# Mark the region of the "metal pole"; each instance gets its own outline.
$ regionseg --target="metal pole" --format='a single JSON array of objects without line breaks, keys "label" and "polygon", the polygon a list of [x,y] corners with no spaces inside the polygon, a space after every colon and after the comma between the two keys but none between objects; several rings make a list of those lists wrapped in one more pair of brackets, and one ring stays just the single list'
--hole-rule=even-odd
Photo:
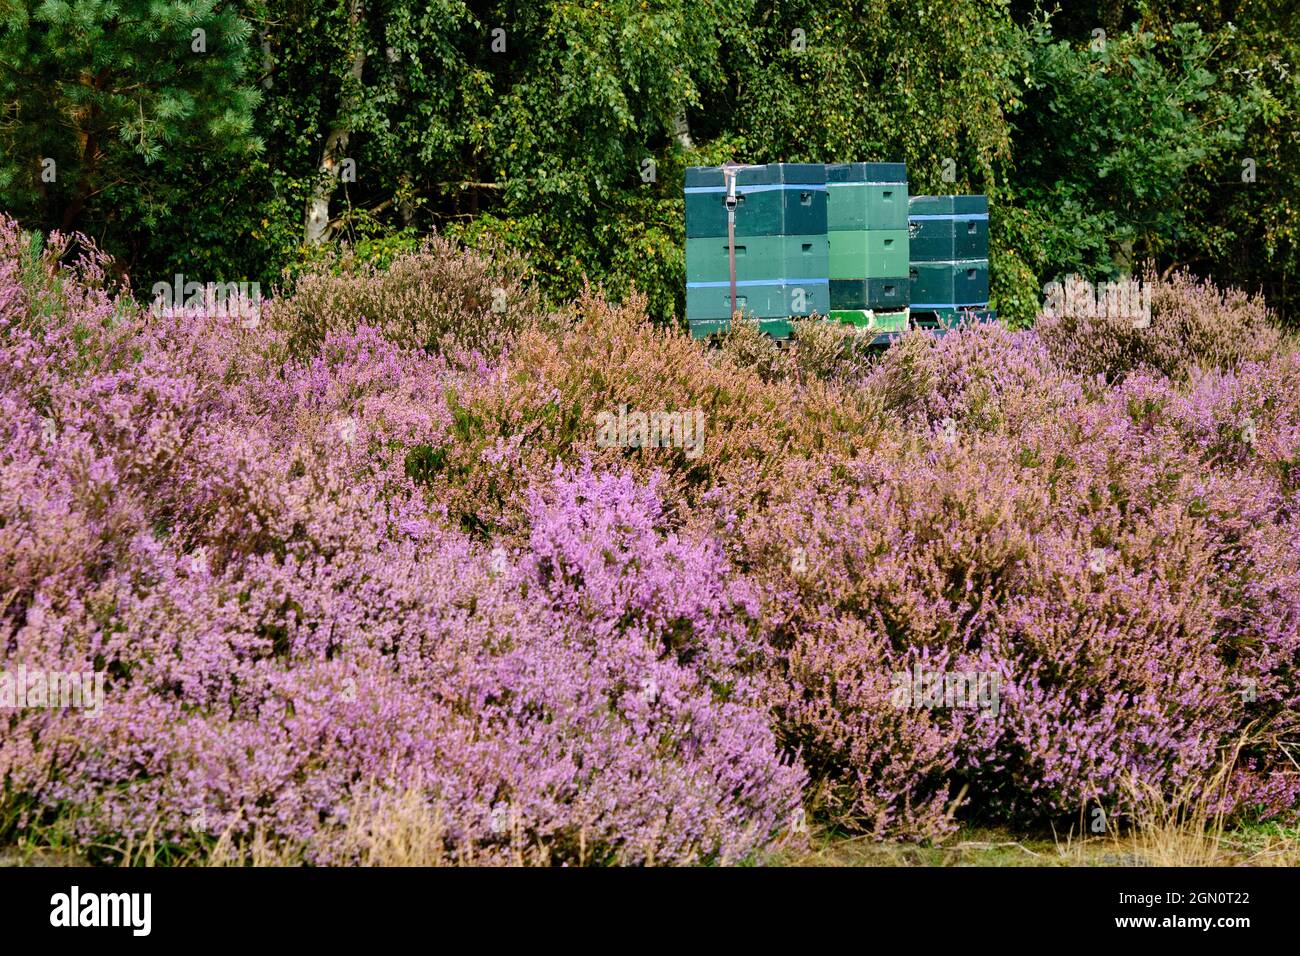
[{"label": "metal pole", "polygon": [[733,321],[737,312],[737,289],[735,251],[735,213],[740,199],[737,195],[737,178],[739,170],[763,168],[761,166],[749,164],[727,163],[722,166],[726,187],[725,202],[728,213],[728,242],[730,277],[731,309]]},{"label": "metal pole", "polygon": [[731,320],[735,320],[737,309],[737,294],[735,248],[735,212],[737,203],[736,192],[736,169],[723,166],[723,170],[726,181],[727,191],[725,200],[728,214],[728,239],[730,280]]},{"label": "metal pole", "polygon": [[737,309],[736,267],[734,238],[735,222],[735,213],[734,206],[728,208],[728,233],[729,251],[730,285],[731,313],[734,320]]}]

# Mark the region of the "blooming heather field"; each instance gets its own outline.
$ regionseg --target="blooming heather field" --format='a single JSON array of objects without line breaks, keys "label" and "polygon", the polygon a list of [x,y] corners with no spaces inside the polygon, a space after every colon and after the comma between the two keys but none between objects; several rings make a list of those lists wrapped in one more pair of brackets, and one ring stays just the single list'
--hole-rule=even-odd
[{"label": "blooming heather field", "polygon": [[[1104,814],[1107,828],[1124,828],[1145,800],[1208,800],[1231,821],[1295,823],[1300,785],[1286,742],[1300,739],[1300,357],[1255,302],[1175,275],[1157,288],[1149,328],[1102,319],[1042,319],[1034,332],[975,327],[937,339],[915,333],[874,357],[830,326],[805,324],[793,349],[776,350],[743,327],[714,350],[649,324],[638,301],[612,306],[593,293],[553,313],[520,280],[518,263],[480,259],[438,242],[381,274],[348,267],[308,275],[253,322],[239,315],[151,314],[112,288],[96,255],[62,268],[58,235],[44,249],[0,219],[0,669],[104,674],[103,708],[12,707],[0,712],[0,841],[59,838],[104,861],[146,844],[164,861],[244,854],[321,863],[355,862],[394,842],[446,862],[759,863],[820,829],[901,841],[939,839],[963,824],[1029,829]],[[621,410],[703,415],[703,447],[626,448],[596,427]]]}]

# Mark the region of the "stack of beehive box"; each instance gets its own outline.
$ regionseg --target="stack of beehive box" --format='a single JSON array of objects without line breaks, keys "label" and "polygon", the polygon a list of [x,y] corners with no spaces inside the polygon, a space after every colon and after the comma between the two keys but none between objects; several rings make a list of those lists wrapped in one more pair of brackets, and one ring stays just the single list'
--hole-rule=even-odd
[{"label": "stack of beehive box", "polygon": [[[826,167],[821,164],[777,164],[742,167],[735,172],[737,201],[735,217],[736,310],[759,320],[762,329],[779,338],[789,334],[791,318],[814,313],[825,316],[830,310],[828,272],[827,199]],[[725,330],[732,314],[726,197],[728,188],[721,167],[690,167],[685,175],[686,263],[686,311],[692,334],[698,337]]]},{"label": "stack of beehive box", "polygon": [[826,166],[830,317],[881,332],[903,331],[907,326],[909,251],[907,174],[905,163],[835,163]]},{"label": "stack of beehive box", "polygon": [[971,309],[983,309],[989,302],[988,233],[989,219],[987,197],[982,195],[952,195],[948,196],[914,196],[910,198],[909,221],[911,237],[911,306],[913,310],[934,313],[941,324]]}]

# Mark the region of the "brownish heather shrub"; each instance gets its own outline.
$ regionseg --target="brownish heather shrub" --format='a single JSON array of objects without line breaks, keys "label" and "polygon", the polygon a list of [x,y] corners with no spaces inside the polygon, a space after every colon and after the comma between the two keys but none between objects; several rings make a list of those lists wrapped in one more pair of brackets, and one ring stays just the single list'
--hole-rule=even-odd
[{"label": "brownish heather shrub", "polygon": [[1071,370],[1088,375],[1104,375],[1107,381],[1118,381],[1134,369],[1146,366],[1175,379],[1185,379],[1197,368],[1234,369],[1244,362],[1266,358],[1277,351],[1281,338],[1261,297],[1253,297],[1238,289],[1223,291],[1209,281],[1200,281],[1184,270],[1159,281],[1150,271],[1143,281],[1153,286],[1150,323],[1137,322],[1130,316],[1040,316],[1035,329],[1056,360]]},{"label": "brownish heather shrub", "polygon": [[298,278],[290,295],[274,299],[267,308],[269,323],[287,332],[290,350],[298,356],[313,354],[329,332],[347,333],[364,324],[380,329],[387,338],[402,346],[450,355],[473,350],[495,355],[521,330],[545,316],[544,300],[528,281],[524,260],[504,250],[490,255],[468,250],[442,237],[431,237],[421,251],[396,258],[387,270],[344,257],[329,260]]},{"label": "brownish heather shrub", "polygon": [[789,374],[790,351],[778,348],[772,337],[761,331],[759,323],[755,320],[744,319],[732,323],[722,336],[720,354],[736,366],[753,371],[765,382],[777,381]]},{"label": "brownish heather shrub", "polygon": [[863,333],[851,326],[835,321],[820,319],[807,319],[794,323],[792,362],[803,380],[816,379],[841,382],[856,378],[868,364],[868,348],[874,337],[874,333]]},{"label": "brownish heather shrub", "polygon": [[[503,370],[485,379],[467,376],[451,396],[454,440],[436,456],[446,466],[430,480],[431,491],[449,501],[451,511],[472,529],[509,526],[525,476],[552,462],[588,456],[600,463],[626,466],[637,472],[664,471],[669,499],[691,498],[720,482],[759,480],[788,456],[851,455],[881,441],[879,402],[867,393],[816,380],[801,386],[791,381],[765,382],[756,371],[739,366],[724,352],[712,352],[680,331],[655,326],[646,317],[644,300],[636,296],[624,305],[610,305],[589,289],[577,302],[576,319],[559,335],[527,328],[512,347]],[[598,444],[598,417],[603,411],[617,415],[622,404],[631,412],[703,412],[704,449],[693,458],[682,448],[604,448]]]}]

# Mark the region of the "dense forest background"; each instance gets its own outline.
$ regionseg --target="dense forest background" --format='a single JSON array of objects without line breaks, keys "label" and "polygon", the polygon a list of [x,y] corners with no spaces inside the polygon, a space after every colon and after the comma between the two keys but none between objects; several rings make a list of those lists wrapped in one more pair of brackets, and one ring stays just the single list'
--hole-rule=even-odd
[{"label": "dense forest background", "polygon": [[998,0],[540,0],[530,3],[397,0],[0,0],[0,205],[32,229],[82,230],[116,257],[138,291],[183,272],[188,280],[281,285],[340,241],[379,264],[436,232],[481,247],[506,247],[525,253],[549,296],[570,297],[588,276],[617,297],[635,283],[661,320],[680,315],[683,280],[682,168],[736,161],[906,161],[913,193],[986,192],[993,202],[992,303],[1014,324],[1032,321],[1045,282],[1070,271],[1102,279],[1149,260],[1262,292],[1293,323],[1300,289],[1300,22],[1294,1],[1071,2],[1067,11]]}]

